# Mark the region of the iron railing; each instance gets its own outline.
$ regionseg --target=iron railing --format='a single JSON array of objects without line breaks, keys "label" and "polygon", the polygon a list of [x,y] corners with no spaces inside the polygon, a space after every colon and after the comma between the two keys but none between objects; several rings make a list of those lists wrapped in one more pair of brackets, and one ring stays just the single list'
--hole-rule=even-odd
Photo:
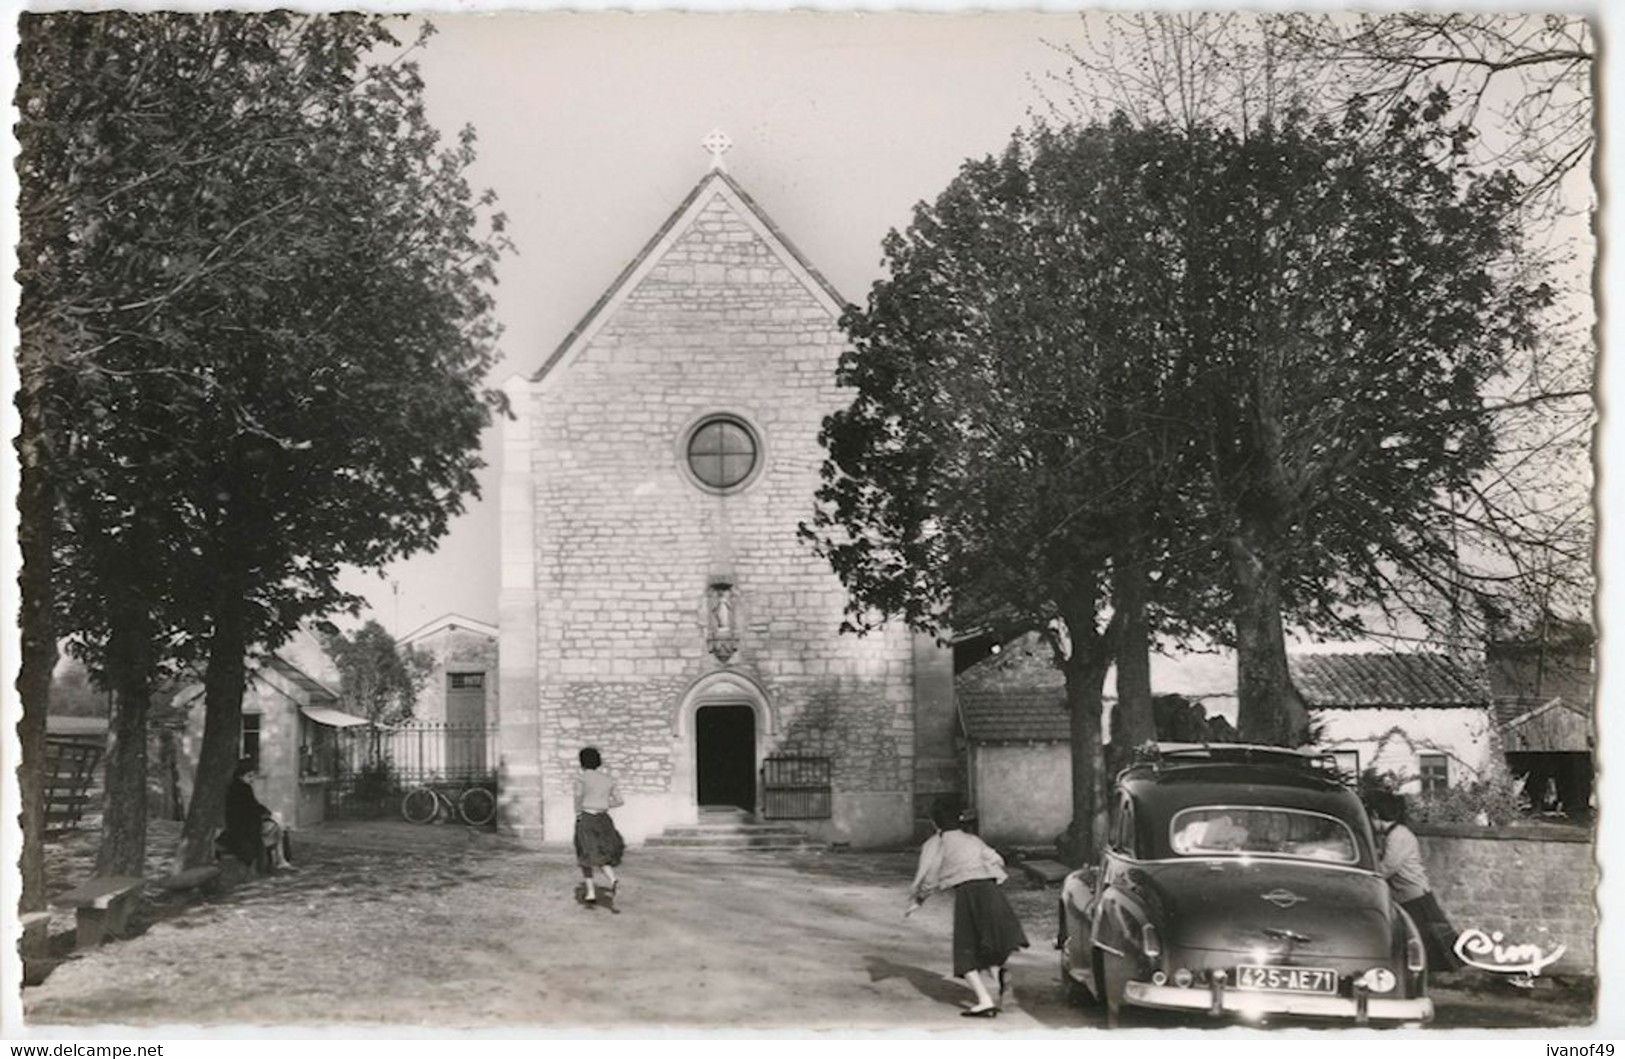
[{"label": "iron railing", "polygon": [[768,820],[805,820],[828,819],[832,817],[831,759],[824,757],[801,756],[772,756],[764,759],[761,771],[762,817]]},{"label": "iron railing", "polygon": [[367,818],[397,814],[404,791],[423,784],[451,787],[487,786],[495,790],[498,730],[497,726],[430,722],[415,722],[394,726],[359,726],[328,732],[316,762],[319,773],[328,777],[327,816],[334,818]]}]

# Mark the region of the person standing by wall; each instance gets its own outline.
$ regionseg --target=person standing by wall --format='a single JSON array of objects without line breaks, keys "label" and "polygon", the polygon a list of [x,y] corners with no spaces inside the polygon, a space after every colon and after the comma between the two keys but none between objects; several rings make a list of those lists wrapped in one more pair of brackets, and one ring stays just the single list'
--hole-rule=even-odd
[{"label": "person standing by wall", "polygon": [[[966,1017],[996,1017],[1005,991],[1005,963],[1012,952],[1029,945],[1021,924],[998,886],[1006,877],[1001,856],[978,837],[964,828],[957,799],[944,797],[932,807],[932,820],[938,831],[922,845],[917,873],[911,887],[911,901],[903,915],[910,916],[933,893],[952,888],[954,892],[953,962],[955,975],[963,978],[976,996],[974,1005],[960,1013]],[[996,986],[998,999],[990,995],[989,984]]]},{"label": "person standing by wall", "polygon": [[1379,871],[1388,882],[1394,897],[1411,917],[1422,937],[1430,971],[1455,971],[1464,965],[1453,949],[1457,934],[1432,893],[1424,867],[1418,838],[1407,825],[1407,811],[1403,796],[1389,791],[1374,791],[1367,797],[1368,808],[1378,839]]},{"label": "person standing by wall", "polygon": [[608,811],[624,804],[612,774],[602,767],[602,756],[595,747],[585,747],[577,754],[581,770],[574,782],[574,796],[576,816],[574,842],[577,860],[583,876],[583,901],[586,906],[594,907],[599,903],[595,873],[601,870],[607,883],[607,907],[614,911],[614,897],[619,886],[615,868],[620,865],[625,845]]}]

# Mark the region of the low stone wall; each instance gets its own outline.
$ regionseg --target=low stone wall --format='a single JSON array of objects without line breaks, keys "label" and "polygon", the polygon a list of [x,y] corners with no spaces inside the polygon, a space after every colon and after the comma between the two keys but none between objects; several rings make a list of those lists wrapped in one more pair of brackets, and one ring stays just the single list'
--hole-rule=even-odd
[{"label": "low stone wall", "polygon": [[1596,970],[1597,890],[1599,878],[1593,835],[1587,829],[1550,825],[1489,828],[1460,825],[1416,825],[1429,880],[1443,909],[1459,932],[1476,929],[1491,937],[1499,931],[1504,945],[1534,945],[1547,955],[1562,945],[1564,954],[1541,973],[1550,974],[1594,975]]}]

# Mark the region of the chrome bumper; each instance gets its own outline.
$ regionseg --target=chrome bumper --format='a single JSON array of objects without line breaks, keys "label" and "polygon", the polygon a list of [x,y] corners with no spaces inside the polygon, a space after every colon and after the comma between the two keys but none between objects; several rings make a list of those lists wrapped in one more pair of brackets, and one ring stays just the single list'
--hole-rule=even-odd
[{"label": "chrome bumper", "polygon": [[[1255,990],[1187,988],[1130,981],[1124,985],[1124,1002],[1140,1006],[1165,1009],[1200,1010],[1242,1016],[1280,1015],[1379,1021],[1428,1022],[1435,1012],[1430,998],[1398,999],[1369,996],[1360,999],[1325,995],[1289,993]],[[1365,1002],[1362,1016],[1361,999]]]}]

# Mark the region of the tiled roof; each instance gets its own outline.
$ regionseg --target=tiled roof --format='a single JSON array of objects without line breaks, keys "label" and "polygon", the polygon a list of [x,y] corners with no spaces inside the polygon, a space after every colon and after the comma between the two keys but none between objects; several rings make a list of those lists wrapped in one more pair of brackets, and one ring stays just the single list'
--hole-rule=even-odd
[{"label": "tiled roof", "polygon": [[1488,706],[1491,700],[1482,667],[1461,663],[1444,655],[1411,653],[1367,653],[1353,654],[1293,655],[1289,661],[1293,683],[1311,708]]},{"label": "tiled roof", "polygon": [[957,692],[961,721],[965,735],[971,741],[981,743],[1047,742],[1067,742],[1070,738],[1070,718],[1066,709],[1064,688],[961,687]]}]

